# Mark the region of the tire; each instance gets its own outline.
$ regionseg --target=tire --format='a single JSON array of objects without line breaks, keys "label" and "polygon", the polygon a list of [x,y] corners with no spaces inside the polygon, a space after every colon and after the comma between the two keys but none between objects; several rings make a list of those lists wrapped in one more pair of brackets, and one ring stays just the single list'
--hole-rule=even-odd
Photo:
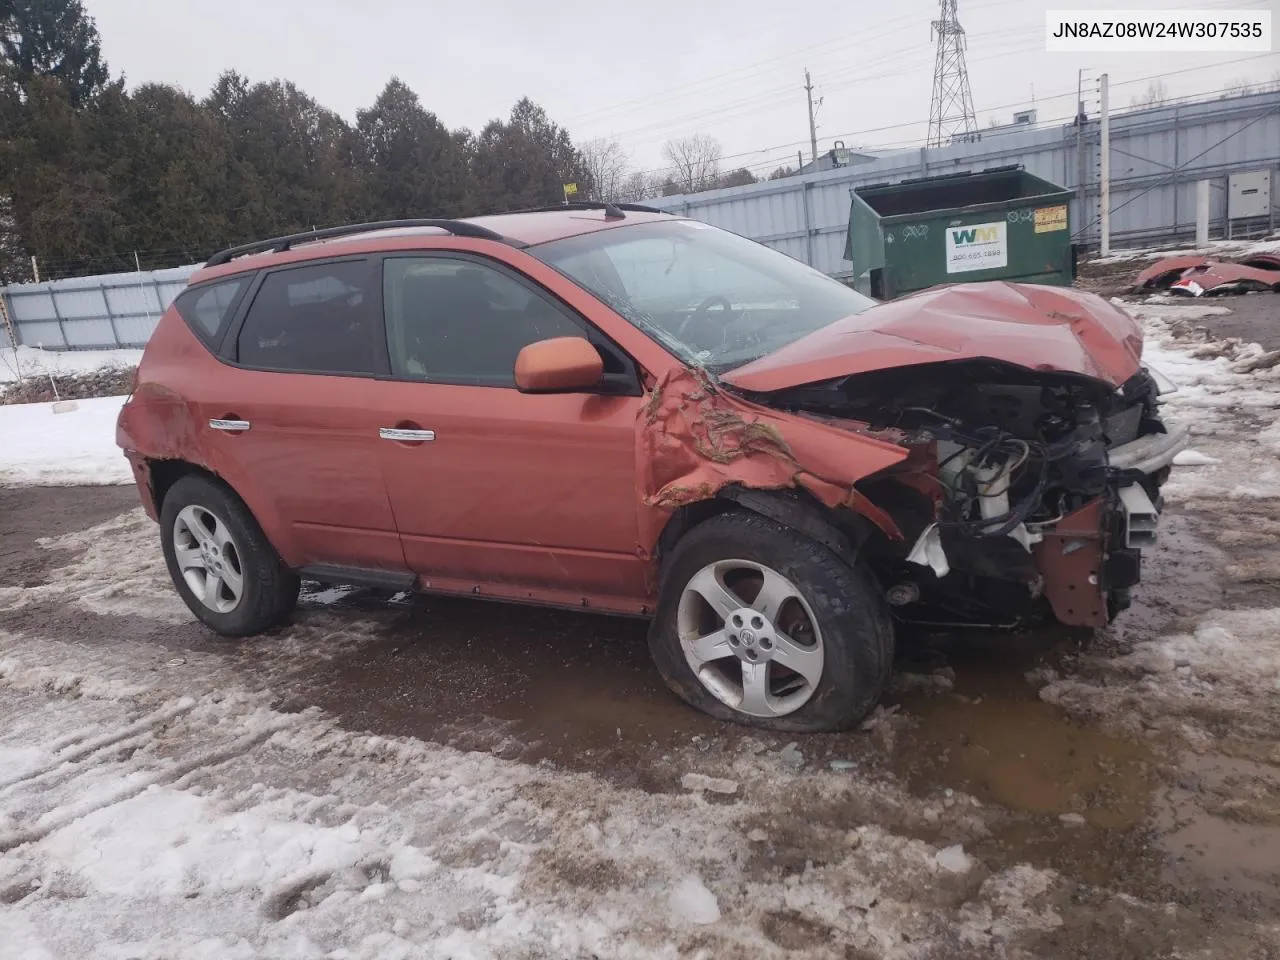
[{"label": "tire", "polygon": [[[810,732],[846,729],[860,722],[885,692],[892,670],[894,639],[891,618],[877,582],[863,565],[850,566],[830,549],[777,522],[750,512],[728,512],[703,522],[678,541],[663,569],[656,615],[649,630],[650,652],[667,685],[686,702],[718,719],[779,731]],[[748,596],[757,577],[761,582],[754,599],[765,612],[773,606],[760,598],[773,583],[775,595],[784,595],[778,578],[796,593],[773,610],[779,623],[763,613],[759,619],[746,607],[726,618],[716,613],[701,591],[735,581],[741,584],[719,598],[724,610]],[[764,669],[766,680],[752,684],[760,710],[748,711],[747,670]],[[717,619],[727,637],[703,648],[716,637]],[[716,657],[694,668],[704,649]],[[800,665],[805,677],[782,665],[784,652],[787,664]],[[745,632],[757,622],[764,629]],[[730,621],[746,616],[737,628]],[[762,702],[758,690],[768,691]]]},{"label": "tire", "polygon": [[[178,592],[194,615],[218,634],[229,637],[244,637],[261,633],[283,622],[296,607],[300,588],[299,576],[285,566],[246,505],[226,485],[201,475],[188,475],[175,482],[164,498],[160,516],[162,544],[167,567]],[[196,593],[196,586],[208,582],[212,562],[220,565],[219,583],[209,603]],[[203,569],[191,557],[199,553]],[[199,544],[207,541],[208,551]]]}]

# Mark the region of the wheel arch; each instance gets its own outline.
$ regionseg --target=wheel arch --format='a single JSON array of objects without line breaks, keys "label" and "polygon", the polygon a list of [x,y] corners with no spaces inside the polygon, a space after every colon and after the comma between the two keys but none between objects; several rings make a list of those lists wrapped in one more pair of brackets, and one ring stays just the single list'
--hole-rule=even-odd
[{"label": "wheel arch", "polygon": [[793,488],[781,490],[760,490],[729,484],[712,497],[682,506],[673,511],[658,539],[657,557],[660,569],[679,541],[695,527],[717,515],[733,511],[758,514],[794,530],[823,545],[851,566],[855,563],[862,544],[878,531],[870,521],[852,510],[835,510],[827,507],[805,491]]},{"label": "wheel arch", "polygon": [[166,495],[178,481],[188,476],[200,476],[223,487],[243,503],[273,547],[288,566],[295,569],[303,564],[287,528],[272,505],[253,502],[224,477],[205,467],[186,460],[157,458],[145,461],[149,477],[149,487],[156,518],[160,516]]}]

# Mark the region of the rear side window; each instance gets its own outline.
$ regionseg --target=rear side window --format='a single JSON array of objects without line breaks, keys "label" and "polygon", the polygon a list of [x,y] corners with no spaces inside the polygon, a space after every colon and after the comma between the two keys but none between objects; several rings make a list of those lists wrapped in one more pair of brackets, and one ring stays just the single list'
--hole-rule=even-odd
[{"label": "rear side window", "polygon": [[220,339],[239,299],[250,281],[247,275],[189,288],[176,298],[175,306],[179,313],[198,336],[211,345],[215,345]]},{"label": "rear side window", "polygon": [[372,267],[368,260],[333,262],[271,272],[264,279],[248,311],[237,340],[237,361],[246,366],[296,372],[369,375],[380,372],[381,364],[377,343],[376,316],[370,280]]}]

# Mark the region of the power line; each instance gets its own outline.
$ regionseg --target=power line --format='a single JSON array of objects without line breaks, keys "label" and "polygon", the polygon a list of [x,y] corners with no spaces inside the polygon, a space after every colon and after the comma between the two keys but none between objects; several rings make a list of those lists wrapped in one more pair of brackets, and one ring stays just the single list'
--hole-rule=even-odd
[{"label": "power line", "polygon": [[[566,118],[566,125],[592,127],[604,124],[610,119],[656,106],[669,106],[673,102],[693,97],[705,98],[709,91],[695,89],[718,80],[732,79],[713,85],[736,92],[750,76],[763,74],[758,68],[768,64],[794,60],[817,48],[850,43],[864,53],[870,41],[887,32],[890,25],[921,18],[924,14],[912,13],[897,16],[867,29],[840,36],[704,78],[664,89],[647,95]],[[1171,5],[1169,10],[1235,8],[1267,4],[1271,0],[1190,0],[1191,6]],[[869,65],[896,59],[898,67],[890,75],[901,75],[904,66],[901,54],[919,50],[916,45],[880,52],[870,59],[860,56],[853,76]],[[1038,22],[991,32],[972,34],[984,42],[1013,34],[1040,38],[1043,28]],[[1021,0],[998,0],[994,3],[966,4],[968,12],[1021,4]],[[790,84],[765,90],[751,98],[780,99],[792,89]],[[643,125],[635,130],[614,131],[607,135],[616,138],[672,122],[668,119]],[[838,69],[819,74],[819,93],[831,89],[823,80],[841,76],[842,72]],[[704,109],[697,116],[719,114],[727,105]],[[1021,51],[1007,49],[983,60],[994,59]]]},{"label": "power line", "polygon": [[[1268,53],[1253,55],[1216,63],[1184,68],[1112,83],[1113,88],[1146,82],[1160,78],[1197,72],[1273,57],[1279,54]],[[916,119],[909,121],[833,134],[832,139],[848,139],[928,124],[926,119]],[[795,140],[720,157],[721,161],[756,156],[789,148],[793,149],[807,145],[808,140]],[[1074,101],[1078,91],[1073,89],[1066,92],[1044,96],[1037,96],[1037,104],[1070,98]],[[1026,99],[987,108],[991,112],[1027,106]],[[638,171],[647,174],[662,174],[670,171],[671,167],[663,166]],[[1188,97],[1210,97],[1218,91],[1205,91]],[[904,141],[910,145],[923,144],[922,140]],[[1074,113],[1063,120],[1074,119]]]}]

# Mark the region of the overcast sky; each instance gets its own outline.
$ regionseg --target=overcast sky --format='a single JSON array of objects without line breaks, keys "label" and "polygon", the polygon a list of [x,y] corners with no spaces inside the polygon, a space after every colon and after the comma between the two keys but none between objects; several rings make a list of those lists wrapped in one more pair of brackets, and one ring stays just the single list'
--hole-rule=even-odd
[{"label": "overcast sky", "polygon": [[[870,147],[918,144],[926,135],[933,66],[929,21],[937,14],[937,0],[831,0],[823,3],[764,0],[362,0],[84,0],[101,33],[106,59],[133,86],[150,80],[171,83],[203,96],[223,69],[234,68],[252,80],[287,78],[348,119],[372,102],[391,75],[399,75],[448,126],[478,129],[490,118],[505,116],[520,95],[536,100],[579,141],[611,136],[623,144],[637,169],[658,169],[664,140],[692,132],[710,133],[722,143],[726,166],[746,165],[762,175],[809,145],[802,72],[808,66],[822,103],[818,113],[820,150],[836,139]],[[1120,55],[1045,53],[1045,10],[1078,8],[1272,10],[1273,30],[1280,33],[1280,0],[1050,0],[960,0],[958,13],[968,36],[968,63],[979,124],[1007,119],[1034,99],[1042,120],[1072,117],[1079,69],[1096,109],[1096,76],[1109,72],[1114,106],[1125,106],[1159,74],[1172,97],[1214,91],[1237,79],[1269,80],[1280,75],[1280,54]]]}]

